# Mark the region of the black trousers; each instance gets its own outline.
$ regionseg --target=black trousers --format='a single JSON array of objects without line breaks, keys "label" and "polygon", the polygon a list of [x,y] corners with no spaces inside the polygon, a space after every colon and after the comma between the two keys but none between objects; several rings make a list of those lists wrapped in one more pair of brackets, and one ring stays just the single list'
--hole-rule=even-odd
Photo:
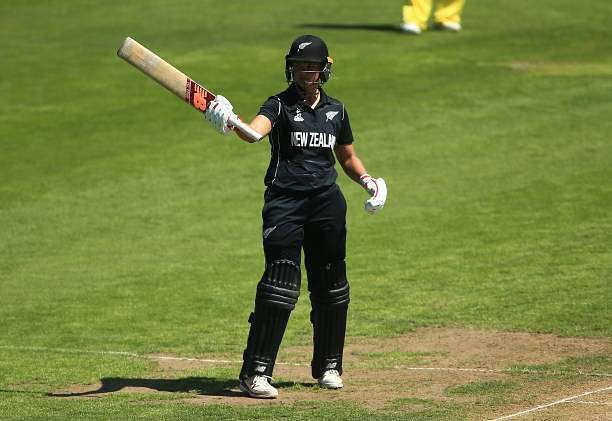
[{"label": "black trousers", "polygon": [[[306,272],[311,272],[314,268],[331,262],[345,259],[346,245],[346,202],[340,188],[334,184],[325,190],[312,193],[293,193],[281,192],[268,188],[264,195],[265,203],[262,211],[263,227],[263,245],[267,264],[277,260],[291,260],[299,267],[301,263],[301,249],[304,248]],[[309,290],[314,277],[308,276]]]},{"label": "black trousers", "polygon": [[346,238],[346,202],[338,185],[334,185],[319,191],[304,193],[287,192],[268,188],[264,194],[265,203],[262,211],[263,225],[263,244],[266,262],[266,269],[258,285],[254,311],[248,320],[251,324],[241,377],[259,374],[271,376],[278,350],[291,312],[299,295],[301,254],[303,248],[309,290],[312,306],[311,317],[314,348],[312,366],[313,377],[318,378],[326,369],[337,369],[341,374],[346,321],[349,298],[349,290],[345,266]]}]

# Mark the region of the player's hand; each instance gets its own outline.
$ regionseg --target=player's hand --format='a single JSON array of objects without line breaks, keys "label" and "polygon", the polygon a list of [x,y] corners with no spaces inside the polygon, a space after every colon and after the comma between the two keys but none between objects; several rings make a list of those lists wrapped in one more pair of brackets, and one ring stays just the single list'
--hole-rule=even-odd
[{"label": "player's hand", "polygon": [[364,208],[368,214],[372,214],[383,208],[385,204],[387,195],[387,188],[384,179],[380,178],[374,179],[369,174],[365,174],[360,177],[360,183],[371,196],[370,198],[365,201]]},{"label": "player's hand", "polygon": [[211,101],[205,112],[205,117],[218,132],[222,134],[228,133],[233,128],[228,125],[229,118],[236,118],[236,114],[234,113],[232,104],[224,97],[218,94],[213,101]]}]

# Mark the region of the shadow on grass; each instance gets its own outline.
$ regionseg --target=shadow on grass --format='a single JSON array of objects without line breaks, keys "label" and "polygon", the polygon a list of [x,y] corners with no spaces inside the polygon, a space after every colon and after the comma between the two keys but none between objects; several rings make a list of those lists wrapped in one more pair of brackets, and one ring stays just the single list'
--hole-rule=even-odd
[{"label": "shadow on grass", "polygon": [[352,23],[340,24],[332,23],[310,24],[305,24],[297,25],[302,28],[327,29],[352,30],[362,30],[377,31],[390,32],[401,33],[399,25],[385,24],[370,24]]},{"label": "shadow on grass", "polygon": [[[129,378],[102,378],[100,387],[96,389],[92,390],[58,393],[51,392],[46,395],[50,397],[73,397],[103,394],[117,392],[125,388],[144,388],[164,392],[196,393],[200,395],[233,397],[244,396],[244,393],[238,390],[238,381],[225,379],[205,377],[189,377],[180,379],[151,379]],[[315,384],[292,382],[280,382],[273,385],[278,388],[309,387],[313,387]]]}]

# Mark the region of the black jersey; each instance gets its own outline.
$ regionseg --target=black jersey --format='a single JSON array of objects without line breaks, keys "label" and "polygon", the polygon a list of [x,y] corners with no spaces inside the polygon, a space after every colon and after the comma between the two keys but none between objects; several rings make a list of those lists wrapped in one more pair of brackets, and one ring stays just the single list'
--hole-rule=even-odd
[{"label": "black jersey", "polygon": [[312,191],[334,184],[338,176],[335,168],[334,147],[338,145],[351,144],[353,140],[348,114],[340,101],[330,97],[321,89],[319,102],[313,110],[300,97],[295,86],[291,85],[287,90],[271,97],[261,106],[259,114],[268,118],[272,124],[269,140],[271,144],[271,159],[264,181],[266,186],[293,191]]}]

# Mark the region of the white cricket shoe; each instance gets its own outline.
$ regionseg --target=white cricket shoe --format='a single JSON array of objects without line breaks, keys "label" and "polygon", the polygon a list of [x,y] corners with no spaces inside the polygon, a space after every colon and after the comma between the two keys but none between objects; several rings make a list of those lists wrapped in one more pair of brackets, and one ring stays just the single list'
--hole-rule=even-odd
[{"label": "white cricket shoe", "polygon": [[269,383],[269,377],[260,375],[254,375],[240,380],[239,385],[240,390],[246,393],[251,397],[257,398],[272,399],[276,398],[278,395],[278,390]]},{"label": "white cricket shoe", "polygon": [[343,387],[343,383],[339,373],[337,370],[328,370],[323,373],[323,375],[318,379],[318,383],[321,387],[331,389],[338,389]]},{"label": "white cricket shoe", "polygon": [[456,22],[439,22],[434,26],[439,30],[444,30],[452,32],[459,32],[462,28],[461,24]]},{"label": "white cricket shoe", "polygon": [[415,35],[421,34],[421,29],[417,24],[404,22],[400,24],[400,30],[403,32]]}]

